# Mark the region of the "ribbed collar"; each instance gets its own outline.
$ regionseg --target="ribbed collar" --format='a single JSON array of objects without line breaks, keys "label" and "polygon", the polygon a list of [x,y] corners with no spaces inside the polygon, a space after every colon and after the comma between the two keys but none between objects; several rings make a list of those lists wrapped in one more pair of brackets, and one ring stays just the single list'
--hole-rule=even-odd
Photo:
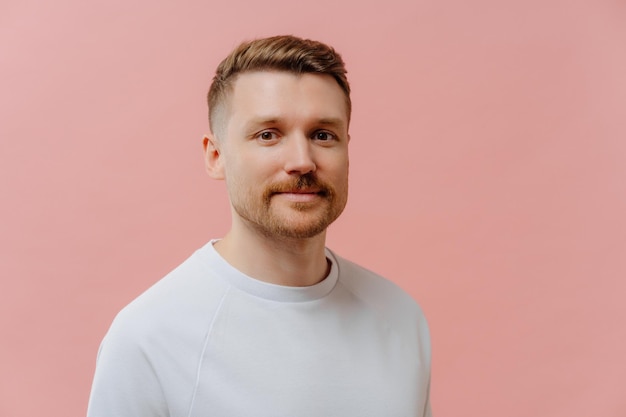
[{"label": "ribbed collar", "polygon": [[213,245],[218,240],[211,240],[197,252],[213,273],[228,282],[233,286],[249,294],[262,298],[279,302],[304,302],[316,300],[324,297],[330,293],[335,286],[338,280],[338,270],[336,256],[327,248],[324,250],[327,258],[331,264],[331,268],[327,277],[320,282],[314,285],[305,287],[295,287],[278,285],[265,282],[246,275],[227,262],[216,250]]}]

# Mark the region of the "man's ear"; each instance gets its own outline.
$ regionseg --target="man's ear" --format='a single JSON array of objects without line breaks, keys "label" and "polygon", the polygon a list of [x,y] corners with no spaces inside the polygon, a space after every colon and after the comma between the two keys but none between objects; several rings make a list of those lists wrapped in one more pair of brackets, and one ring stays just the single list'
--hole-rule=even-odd
[{"label": "man's ear", "polygon": [[224,173],[222,155],[219,147],[219,143],[213,134],[208,134],[203,137],[203,144],[205,164],[205,169],[211,178],[220,180],[224,179]]}]

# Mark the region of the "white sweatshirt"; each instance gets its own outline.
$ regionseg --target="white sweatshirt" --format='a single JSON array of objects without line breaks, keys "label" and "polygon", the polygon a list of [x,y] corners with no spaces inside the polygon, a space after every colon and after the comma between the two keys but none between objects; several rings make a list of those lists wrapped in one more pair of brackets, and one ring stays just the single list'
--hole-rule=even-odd
[{"label": "white sweatshirt", "polygon": [[318,284],[308,287],[284,287],[256,280],[236,270],[217,253],[210,242],[121,311],[115,319],[100,348],[88,411],[88,417],[359,417],[429,417],[430,345],[427,325],[419,306],[397,286],[381,277],[327,251],[327,258],[333,263],[329,276]]}]

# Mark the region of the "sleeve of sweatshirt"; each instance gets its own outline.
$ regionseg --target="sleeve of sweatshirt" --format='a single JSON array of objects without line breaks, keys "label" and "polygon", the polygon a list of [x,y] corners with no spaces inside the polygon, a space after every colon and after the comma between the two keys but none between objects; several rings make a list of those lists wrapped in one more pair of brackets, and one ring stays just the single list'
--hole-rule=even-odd
[{"label": "sleeve of sweatshirt", "polygon": [[114,322],[111,328],[101,343],[97,358],[95,374],[87,413],[87,417],[167,417],[169,412],[162,388],[149,357],[146,353],[140,330],[118,325]]}]

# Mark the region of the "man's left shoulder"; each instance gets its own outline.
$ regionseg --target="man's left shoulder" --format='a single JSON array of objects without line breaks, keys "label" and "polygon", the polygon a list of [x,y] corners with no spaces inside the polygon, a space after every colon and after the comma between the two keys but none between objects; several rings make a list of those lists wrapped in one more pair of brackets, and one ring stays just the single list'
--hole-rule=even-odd
[{"label": "man's left shoulder", "polygon": [[333,253],[336,260],[339,272],[339,282],[358,297],[371,304],[377,305],[381,308],[394,310],[398,313],[416,315],[423,318],[423,312],[415,299],[397,284],[377,273]]}]

